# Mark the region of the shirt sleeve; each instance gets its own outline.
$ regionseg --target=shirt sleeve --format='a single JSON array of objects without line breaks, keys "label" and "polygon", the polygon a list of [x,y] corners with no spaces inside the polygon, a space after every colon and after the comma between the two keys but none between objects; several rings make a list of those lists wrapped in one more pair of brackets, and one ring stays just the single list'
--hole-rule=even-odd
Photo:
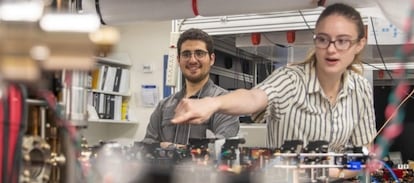
[{"label": "shirt sleeve", "polygon": [[[266,119],[270,119],[269,117],[273,118],[276,116],[271,116],[271,114],[281,114],[285,109],[285,104],[289,103],[289,102],[295,94],[295,91],[297,76],[287,68],[283,67],[276,70],[262,82],[255,86],[255,88],[263,90],[266,94],[268,99],[268,104],[266,108],[262,111],[252,114],[252,118],[254,122],[259,123],[265,123]],[[272,120],[277,120],[276,118]]]},{"label": "shirt sleeve", "polygon": [[219,113],[215,113],[211,119],[209,120],[212,120],[212,130],[215,134],[218,137],[222,137],[227,138],[236,136],[238,134],[239,130],[240,123],[239,122],[239,116],[226,115],[224,114]]},{"label": "shirt sleeve", "polygon": [[363,95],[359,95],[361,98],[362,104],[360,107],[360,111],[362,111],[361,115],[360,113],[360,118],[357,123],[354,129],[353,133],[351,137],[351,142],[356,146],[362,146],[367,145],[373,141],[376,134],[376,130],[375,113],[373,102],[373,89],[367,80],[363,82],[363,89],[361,93]]},{"label": "shirt sleeve", "polygon": [[150,120],[147,127],[146,132],[146,134],[142,142],[147,143],[159,143],[161,140],[160,134],[161,130],[161,125],[162,105],[160,101],[155,109],[151,115]]}]

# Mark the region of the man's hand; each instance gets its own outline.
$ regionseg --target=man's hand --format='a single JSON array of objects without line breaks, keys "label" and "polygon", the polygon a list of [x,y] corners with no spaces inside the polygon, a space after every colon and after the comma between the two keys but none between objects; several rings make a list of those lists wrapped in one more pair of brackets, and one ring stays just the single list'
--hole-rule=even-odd
[{"label": "man's hand", "polygon": [[218,106],[215,102],[213,98],[209,97],[205,97],[207,98],[199,99],[182,99],[175,110],[175,115],[171,122],[177,124],[182,123],[201,124],[209,119],[213,113],[217,110]]}]

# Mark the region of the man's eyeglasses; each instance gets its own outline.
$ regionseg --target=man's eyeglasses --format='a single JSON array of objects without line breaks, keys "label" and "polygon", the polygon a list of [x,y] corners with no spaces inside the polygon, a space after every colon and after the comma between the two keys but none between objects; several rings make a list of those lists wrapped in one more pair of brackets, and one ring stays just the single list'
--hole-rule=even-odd
[{"label": "man's eyeglasses", "polygon": [[180,53],[180,58],[184,60],[188,60],[191,59],[191,58],[194,53],[195,58],[198,59],[203,59],[208,53],[208,51],[200,50],[195,50],[194,52],[188,51],[184,51]]},{"label": "man's eyeglasses", "polygon": [[351,46],[357,42],[357,38],[356,40],[352,40],[344,38],[340,38],[334,41],[330,40],[329,36],[323,35],[314,35],[313,38],[315,47],[323,49],[325,49],[329,47],[331,43],[333,43],[336,49],[340,51],[348,50]]}]

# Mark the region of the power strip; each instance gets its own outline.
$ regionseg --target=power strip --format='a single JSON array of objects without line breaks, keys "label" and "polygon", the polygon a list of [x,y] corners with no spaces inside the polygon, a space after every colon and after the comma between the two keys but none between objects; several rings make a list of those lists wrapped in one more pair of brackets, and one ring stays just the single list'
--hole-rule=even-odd
[{"label": "power strip", "polygon": [[177,83],[178,69],[177,52],[177,48],[169,48],[168,61],[166,73],[166,86],[173,86],[175,87]]},{"label": "power strip", "polygon": [[177,43],[180,36],[180,33],[178,32],[171,32],[170,35],[170,47],[175,47],[175,48],[177,47]]},{"label": "power strip", "polygon": [[179,32],[171,32],[170,37],[170,46],[168,56],[168,61],[166,73],[166,85],[175,87],[177,84],[178,70],[177,51],[177,45],[176,45],[179,38],[180,34]]}]

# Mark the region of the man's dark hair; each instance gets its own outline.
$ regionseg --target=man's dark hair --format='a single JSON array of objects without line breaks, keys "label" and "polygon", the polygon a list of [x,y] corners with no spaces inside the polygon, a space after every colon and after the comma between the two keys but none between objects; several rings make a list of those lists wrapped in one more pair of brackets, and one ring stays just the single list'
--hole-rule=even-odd
[{"label": "man's dark hair", "polygon": [[205,42],[209,55],[211,55],[214,51],[213,41],[212,37],[202,30],[200,29],[195,28],[191,28],[182,33],[179,38],[177,42],[177,51],[179,56],[181,52],[181,46],[183,43],[184,42],[188,40],[199,40]]}]

